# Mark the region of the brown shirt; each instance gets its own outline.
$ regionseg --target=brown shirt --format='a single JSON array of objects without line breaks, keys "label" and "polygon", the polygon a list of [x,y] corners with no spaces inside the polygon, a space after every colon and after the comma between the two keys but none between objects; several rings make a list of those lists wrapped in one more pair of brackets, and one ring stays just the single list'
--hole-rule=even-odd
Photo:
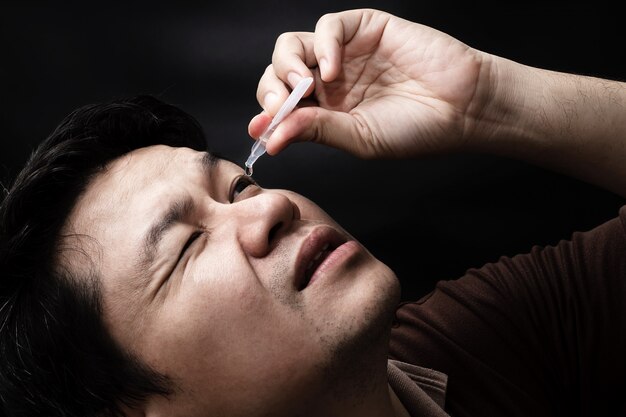
[{"label": "brown shirt", "polygon": [[448,415],[444,410],[447,376],[440,372],[393,360],[388,360],[388,382],[400,400],[411,416],[430,417],[448,417]]},{"label": "brown shirt", "polygon": [[392,331],[389,358],[447,374],[445,409],[453,417],[472,416],[626,416],[626,205],[616,218],[590,231],[575,233],[570,240],[559,242],[556,246],[534,247],[530,252],[470,270],[461,279],[439,282],[434,291],[416,302],[402,305],[397,311],[397,325]]}]

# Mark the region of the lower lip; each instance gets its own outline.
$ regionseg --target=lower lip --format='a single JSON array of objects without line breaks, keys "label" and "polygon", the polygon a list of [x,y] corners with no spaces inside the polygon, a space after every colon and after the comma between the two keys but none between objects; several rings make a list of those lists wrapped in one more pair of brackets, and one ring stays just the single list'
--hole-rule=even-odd
[{"label": "lower lip", "polygon": [[311,278],[307,287],[311,286],[317,280],[327,274],[330,270],[343,264],[355,254],[360,251],[360,245],[355,241],[349,241],[337,247],[333,252],[331,252],[328,256],[316,270]]}]

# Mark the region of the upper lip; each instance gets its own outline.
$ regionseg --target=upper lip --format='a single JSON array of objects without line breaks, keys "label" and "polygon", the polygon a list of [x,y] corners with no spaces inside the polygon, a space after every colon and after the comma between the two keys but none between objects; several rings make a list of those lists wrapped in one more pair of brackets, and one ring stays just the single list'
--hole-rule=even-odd
[{"label": "upper lip", "polygon": [[321,251],[328,249],[334,249],[347,241],[346,237],[334,228],[327,226],[318,226],[309,233],[303,241],[300,247],[296,260],[296,266],[295,285],[296,289],[301,290],[306,286],[305,277],[305,272],[308,266]]}]

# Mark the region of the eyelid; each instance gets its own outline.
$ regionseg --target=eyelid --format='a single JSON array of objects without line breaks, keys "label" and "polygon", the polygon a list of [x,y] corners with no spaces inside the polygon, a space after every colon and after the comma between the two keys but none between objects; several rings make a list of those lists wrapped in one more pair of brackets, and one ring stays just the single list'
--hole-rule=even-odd
[{"label": "eyelid", "polygon": [[243,183],[247,186],[257,186],[258,188],[258,183],[254,179],[247,175],[242,174],[242,175],[236,177],[231,185],[228,196],[228,201],[231,203],[235,201],[235,195],[234,195],[236,191],[238,186]]},{"label": "eyelid", "polygon": [[203,234],[203,230],[195,230],[189,237],[186,241],[181,250],[179,254],[169,272],[164,278],[161,283],[160,287],[164,286],[167,283],[173,278],[187,252],[196,242]]},{"label": "eyelid", "polygon": [[188,250],[203,233],[203,231],[199,230],[195,230],[189,237],[182,248],[180,253],[175,264],[174,269],[175,269],[185,255]]}]

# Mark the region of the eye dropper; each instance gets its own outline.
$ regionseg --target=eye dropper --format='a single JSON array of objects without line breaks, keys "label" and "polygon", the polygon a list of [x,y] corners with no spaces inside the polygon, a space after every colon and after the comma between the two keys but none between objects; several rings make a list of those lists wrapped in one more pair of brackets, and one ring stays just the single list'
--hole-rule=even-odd
[{"label": "eye dropper", "polygon": [[265,146],[267,141],[282,120],[291,113],[313,81],[313,78],[308,77],[300,80],[281,107],[268,126],[252,147],[250,156],[248,158],[245,163],[246,171],[247,176],[251,176],[253,172],[253,165],[259,157],[267,151]]}]

